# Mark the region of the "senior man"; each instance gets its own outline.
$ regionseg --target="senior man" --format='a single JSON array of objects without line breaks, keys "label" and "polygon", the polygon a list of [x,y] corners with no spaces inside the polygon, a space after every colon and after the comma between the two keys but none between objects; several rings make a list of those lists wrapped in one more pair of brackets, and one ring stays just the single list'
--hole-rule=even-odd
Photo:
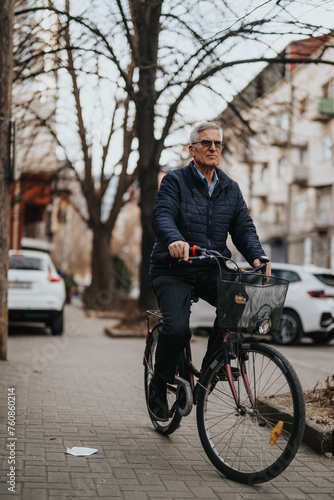
[{"label": "senior man", "polygon": [[[257,233],[238,184],[230,178],[218,167],[223,146],[221,129],[218,125],[208,122],[202,122],[191,131],[190,138],[189,152],[193,159],[188,166],[173,171],[165,175],[161,183],[152,217],[152,226],[157,238],[151,255],[150,278],[163,318],[163,326],[158,341],[155,367],[149,388],[149,410],[153,418],[160,421],[168,421],[169,413],[166,394],[166,383],[173,383],[180,354],[190,338],[189,320],[192,290],[201,298],[215,306],[217,299],[217,279],[220,271],[214,263],[197,261],[189,265],[189,247],[195,245],[218,251],[227,258],[232,256],[226,244],[228,234],[231,235],[233,243],[249,264],[255,267],[265,260],[268,260],[266,273],[270,276],[270,263],[261,246]],[[212,334],[209,340],[204,362],[209,359],[218,330],[217,319]],[[179,263],[180,258],[184,259],[184,263]]]}]

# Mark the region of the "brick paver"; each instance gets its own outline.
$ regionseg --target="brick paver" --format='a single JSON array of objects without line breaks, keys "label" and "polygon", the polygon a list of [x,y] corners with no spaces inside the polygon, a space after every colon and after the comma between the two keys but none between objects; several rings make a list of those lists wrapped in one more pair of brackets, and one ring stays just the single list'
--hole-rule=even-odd
[{"label": "brick paver", "polygon": [[[296,499],[334,499],[334,461],[317,455],[305,445],[287,471],[271,482],[253,487],[234,483],[218,473],[208,461],[199,441],[194,410],[183,422],[179,430],[167,439],[153,430],[144,403],[142,356],[144,345],[144,339],[111,339],[102,333],[111,320],[86,319],[81,310],[69,305],[66,311],[66,333],[61,337],[52,337],[42,332],[13,334],[9,337],[9,361],[0,363],[1,453],[0,499],[46,500],[99,498],[132,500],[179,499],[269,500]],[[16,397],[15,456],[15,493],[8,491],[9,449],[7,445],[10,441],[6,424],[8,388],[14,388]],[[84,446],[98,449],[98,453],[88,457],[74,457],[66,454],[66,447]],[[201,338],[194,343],[194,354],[205,345]]]}]

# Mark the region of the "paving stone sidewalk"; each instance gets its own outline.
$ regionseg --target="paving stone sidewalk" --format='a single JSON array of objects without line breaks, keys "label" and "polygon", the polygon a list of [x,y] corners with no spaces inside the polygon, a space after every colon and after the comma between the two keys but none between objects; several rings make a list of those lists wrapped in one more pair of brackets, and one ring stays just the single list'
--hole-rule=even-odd
[{"label": "paving stone sidewalk", "polygon": [[[85,317],[80,309],[69,305],[66,310],[66,333],[60,337],[52,337],[44,333],[13,333],[9,339],[9,362],[0,362],[0,439],[1,461],[0,500],[56,500],[97,498],[133,500],[184,499],[265,500],[300,499],[334,499],[334,461],[320,456],[304,445],[288,470],[271,482],[253,487],[234,483],[218,473],[208,461],[199,441],[194,410],[183,422],[180,429],[167,439],[154,431],[147,415],[144,401],[142,356],[144,345],[144,339],[112,339],[104,334],[104,329],[111,321]],[[15,389],[15,436],[9,436],[7,425],[8,395],[14,395]],[[96,448],[99,452],[88,457],[76,457],[66,454],[66,448],[75,446]],[[15,483],[15,492],[9,491],[11,477]],[[15,460],[15,473],[9,469],[11,459]],[[194,355],[197,347],[199,340],[194,343]]]}]

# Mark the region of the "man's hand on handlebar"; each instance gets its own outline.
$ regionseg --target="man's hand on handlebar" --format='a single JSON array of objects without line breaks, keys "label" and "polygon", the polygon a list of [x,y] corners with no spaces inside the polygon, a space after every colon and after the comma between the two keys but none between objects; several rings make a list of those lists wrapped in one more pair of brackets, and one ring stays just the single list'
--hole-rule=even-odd
[{"label": "man's hand on handlebar", "polygon": [[168,247],[169,252],[171,256],[171,257],[184,259],[184,261],[188,261],[189,259],[189,244],[186,242],[181,240],[177,240],[177,241],[172,242]]},{"label": "man's hand on handlebar", "polygon": [[[267,278],[263,283],[264,284],[268,283],[271,275],[271,266],[270,262],[267,262],[266,265],[266,270],[264,274],[266,274]],[[253,262],[253,267],[257,267],[261,265],[261,260],[259,259],[255,259]]]}]

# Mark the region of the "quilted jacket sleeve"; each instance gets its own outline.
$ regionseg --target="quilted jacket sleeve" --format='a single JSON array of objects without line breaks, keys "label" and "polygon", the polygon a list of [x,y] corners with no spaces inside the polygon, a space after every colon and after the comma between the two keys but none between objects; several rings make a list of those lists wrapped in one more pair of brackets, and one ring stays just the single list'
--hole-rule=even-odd
[{"label": "quilted jacket sleeve", "polygon": [[185,241],[185,239],[177,228],[176,223],[180,207],[180,199],[181,195],[180,191],[180,187],[174,176],[170,173],[165,176],[162,180],[155,207],[152,214],[152,227],[161,245],[167,250],[169,244],[177,240],[181,240]]},{"label": "quilted jacket sleeve", "polygon": [[235,214],[232,221],[230,229],[230,233],[234,244],[240,253],[243,255],[250,265],[253,265],[253,261],[260,256],[264,255],[264,251],[261,245],[252,219],[239,187],[238,188],[238,196]]}]

